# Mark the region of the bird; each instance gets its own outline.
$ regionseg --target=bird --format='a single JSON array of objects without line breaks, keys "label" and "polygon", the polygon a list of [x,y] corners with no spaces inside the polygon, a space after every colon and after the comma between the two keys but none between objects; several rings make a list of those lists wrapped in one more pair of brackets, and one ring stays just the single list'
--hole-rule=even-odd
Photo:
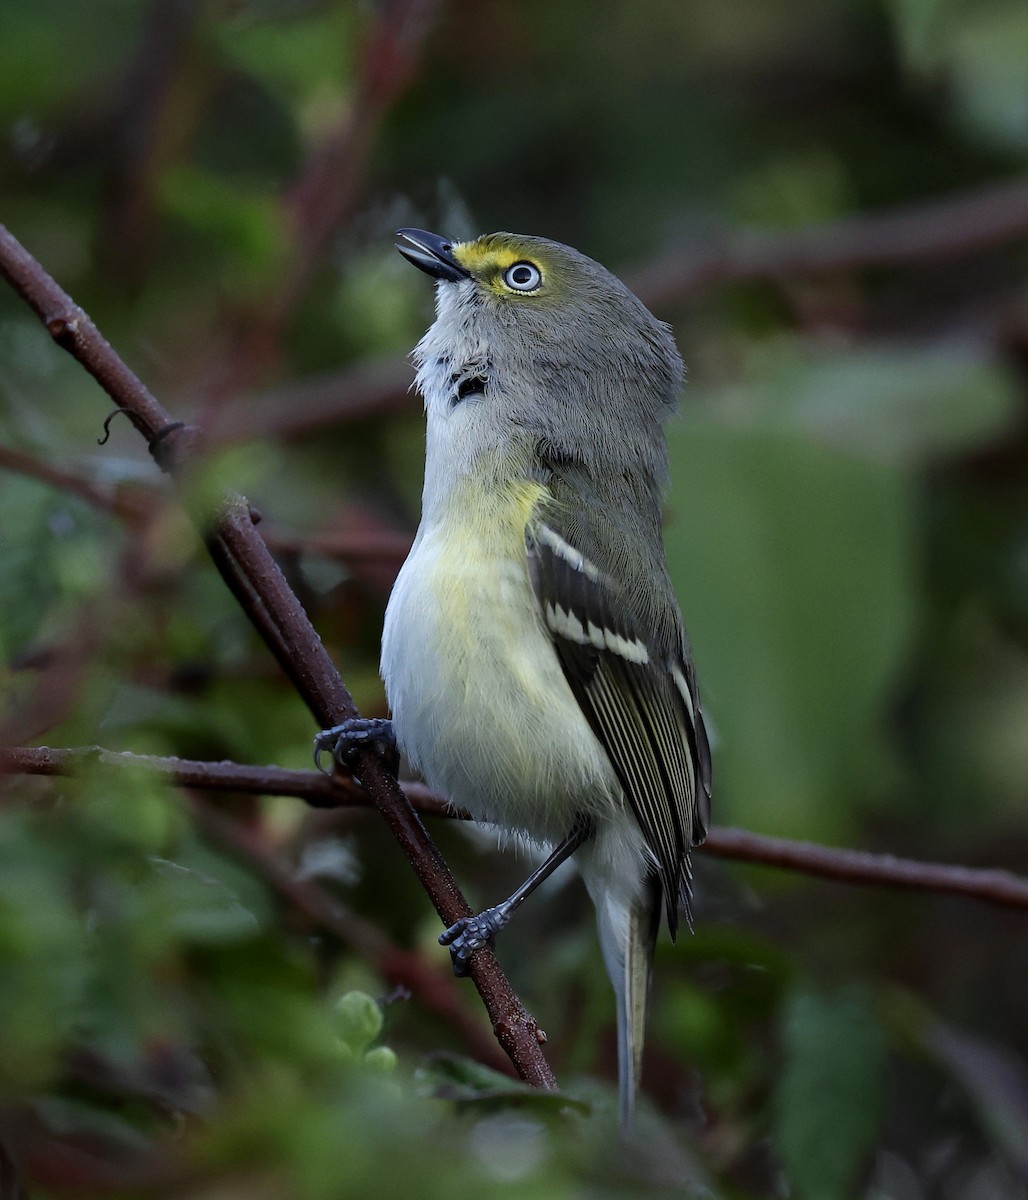
[{"label": "bird", "polygon": [[571,857],[595,906],[601,950],[616,1000],[620,1124],[630,1131],[635,1113],[655,942],[663,916],[673,939],[683,910],[692,927],[690,849],[703,842],[710,822],[711,758],[691,649],[665,561],[661,507],[669,475],[664,425],[676,408],[685,370],[671,333],[616,276],[578,250],[542,237],[497,232],[463,242],[411,227],[397,231],[397,250],[436,281],[436,318],[411,355],[426,413],[425,473],[420,526],[388,600],[380,663],[392,720],[356,718],[319,735],[315,745],[343,760],[368,743],[402,754],[429,784],[479,821],[550,852],[513,896],[442,933],[459,975],[541,881]]}]

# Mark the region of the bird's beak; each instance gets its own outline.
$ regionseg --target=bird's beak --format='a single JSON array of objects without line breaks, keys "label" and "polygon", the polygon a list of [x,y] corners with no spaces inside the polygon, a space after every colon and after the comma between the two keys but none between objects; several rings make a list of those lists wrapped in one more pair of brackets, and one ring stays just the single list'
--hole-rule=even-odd
[{"label": "bird's beak", "polygon": [[407,260],[434,278],[454,282],[469,278],[470,273],[454,259],[452,242],[436,234],[414,228],[404,228],[397,231],[396,247]]}]

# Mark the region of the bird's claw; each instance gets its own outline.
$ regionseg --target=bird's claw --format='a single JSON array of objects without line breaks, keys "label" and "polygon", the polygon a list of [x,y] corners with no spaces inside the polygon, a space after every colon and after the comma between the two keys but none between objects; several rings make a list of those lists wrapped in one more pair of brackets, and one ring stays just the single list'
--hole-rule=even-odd
[{"label": "bird's claw", "polygon": [[327,751],[335,761],[353,773],[361,750],[374,750],[379,754],[392,774],[396,773],[399,755],[391,720],[380,718],[367,718],[355,717],[331,728],[321,731],[314,737],[314,760],[316,768],[326,774],[331,774],[321,766],[321,756]]},{"label": "bird's claw", "polygon": [[449,946],[454,973],[459,976],[467,976],[470,960],[476,951],[486,946],[491,946],[494,936],[506,923],[509,915],[501,905],[478,914],[460,919],[443,932],[438,938],[440,945]]}]

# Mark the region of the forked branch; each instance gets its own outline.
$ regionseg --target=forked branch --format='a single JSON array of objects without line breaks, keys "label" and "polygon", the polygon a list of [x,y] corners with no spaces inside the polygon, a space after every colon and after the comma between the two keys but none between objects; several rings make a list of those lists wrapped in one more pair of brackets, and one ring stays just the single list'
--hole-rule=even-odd
[{"label": "forked branch", "polygon": [[[357,715],[355,705],[304,611],[256,529],[255,518],[244,499],[228,496],[217,513],[194,514],[217,568],[322,728]],[[0,272],[39,317],[56,342],[86,368],[145,438],[156,461],[177,483],[185,484],[200,455],[199,432],[174,420],[101,335],[94,323],[5,228],[0,225]],[[374,754],[363,757],[359,771],[367,791],[409,859],[444,924],[449,925],[471,912],[446,864],[411,805]],[[489,950],[476,955],[470,972],[487,1008],[498,1040],[523,1078],[538,1087],[555,1088],[555,1079],[541,1051],[543,1034],[517,998]]]},{"label": "forked branch", "polygon": [[[826,846],[720,826],[712,829],[701,851],[716,857],[849,883],[893,887],[962,896],[1002,906],[1028,909],[1028,878],[1001,869],[969,867]],[[113,769],[129,767],[152,770],[171,783],[203,790],[294,796],[319,809],[370,805],[367,795],[352,780],[335,783],[315,771],[155,757],[112,752],[96,746],[66,749],[19,747],[0,751],[0,771],[62,776],[96,763]],[[445,800],[420,783],[403,784],[405,795],[420,813],[466,819],[468,815],[450,808]]]}]

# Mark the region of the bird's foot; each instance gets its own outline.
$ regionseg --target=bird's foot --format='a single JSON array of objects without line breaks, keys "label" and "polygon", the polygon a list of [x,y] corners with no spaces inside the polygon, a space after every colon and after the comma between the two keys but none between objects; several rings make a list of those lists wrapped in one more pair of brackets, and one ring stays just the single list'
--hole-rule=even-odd
[{"label": "bird's foot", "polygon": [[508,901],[478,914],[460,919],[443,932],[438,938],[440,945],[449,946],[454,973],[460,977],[468,974],[470,960],[473,953],[484,946],[491,945],[494,937],[507,923],[513,910]]},{"label": "bird's foot", "polygon": [[355,717],[331,728],[319,732],[314,739],[314,765],[324,773],[329,774],[321,765],[321,758],[324,753],[330,753],[335,761],[354,775],[361,751],[370,750],[378,753],[389,771],[395,775],[399,764],[399,753],[392,724],[388,719]]}]

